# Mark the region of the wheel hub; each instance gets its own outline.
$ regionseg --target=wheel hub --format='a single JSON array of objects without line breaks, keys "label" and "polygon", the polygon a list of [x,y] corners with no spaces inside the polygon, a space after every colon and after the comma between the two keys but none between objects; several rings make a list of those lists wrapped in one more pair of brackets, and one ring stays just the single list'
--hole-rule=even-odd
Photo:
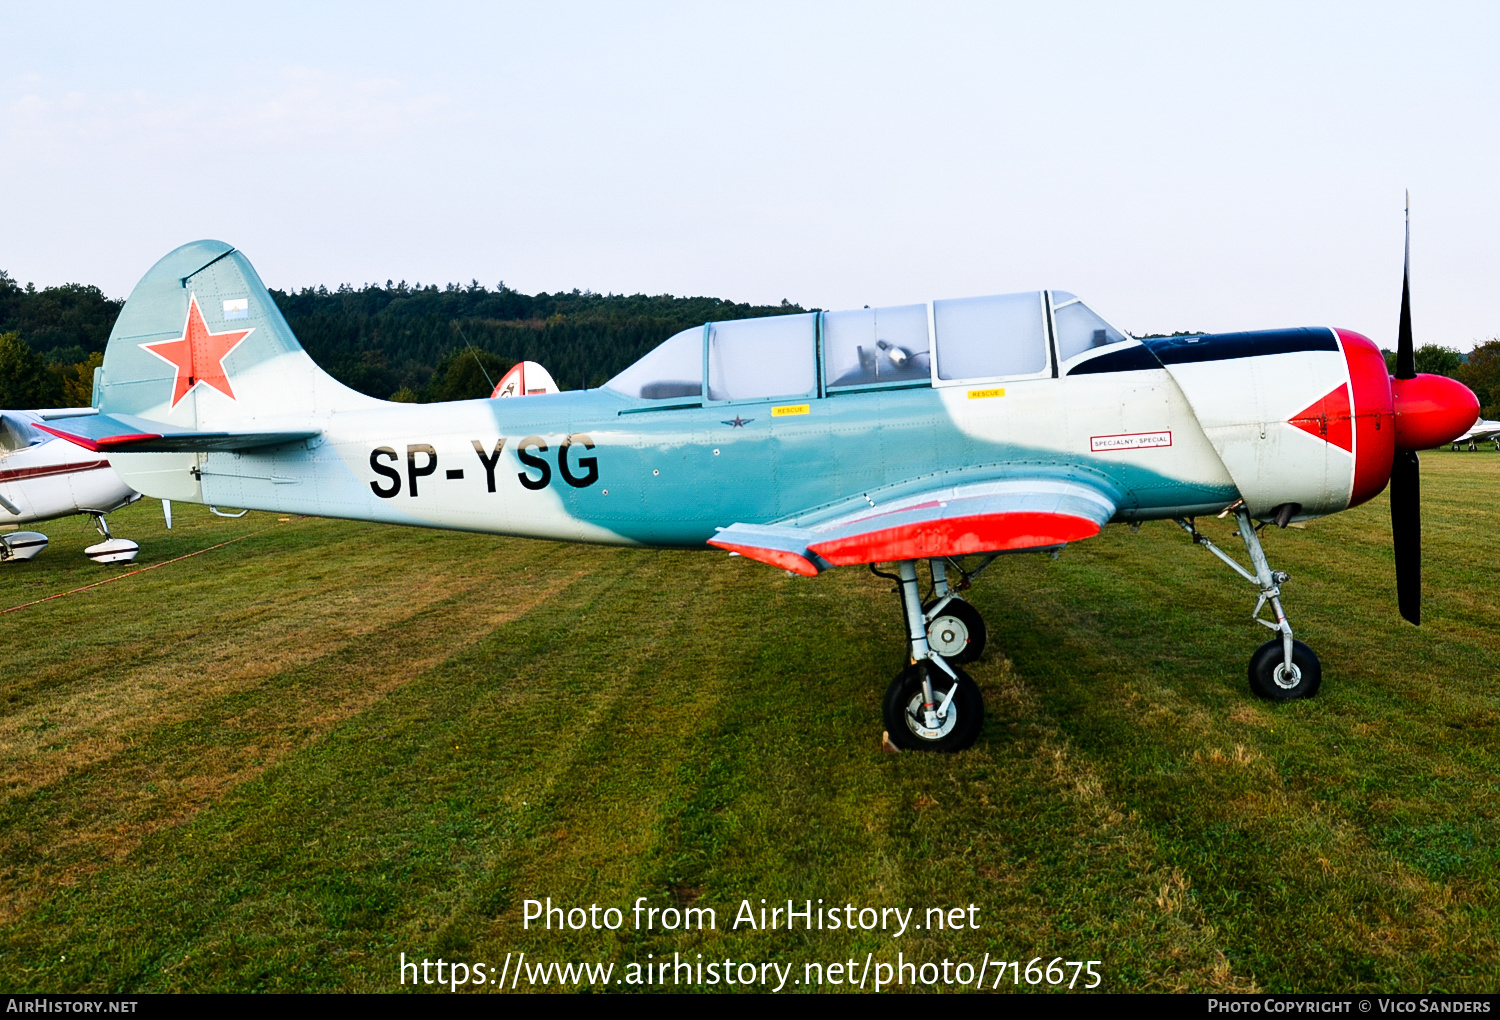
[{"label": "wheel hub", "polygon": [[939,616],[930,626],[928,632],[929,647],[935,652],[949,659],[954,658],[964,651],[970,640],[969,630],[963,621],[954,616]]},{"label": "wheel hub", "polygon": [[1277,686],[1283,689],[1292,689],[1298,686],[1302,680],[1301,670],[1294,664],[1289,669],[1284,662],[1276,666],[1272,679]]},{"label": "wheel hub", "polygon": [[[939,715],[935,712],[930,713],[926,710],[922,694],[917,691],[907,703],[905,715],[907,724],[912,733],[924,740],[938,740],[946,736],[953,730],[957,720],[957,706],[950,702],[946,713]],[[940,706],[946,693],[936,695]],[[931,726],[928,722],[929,717],[934,717]]]}]

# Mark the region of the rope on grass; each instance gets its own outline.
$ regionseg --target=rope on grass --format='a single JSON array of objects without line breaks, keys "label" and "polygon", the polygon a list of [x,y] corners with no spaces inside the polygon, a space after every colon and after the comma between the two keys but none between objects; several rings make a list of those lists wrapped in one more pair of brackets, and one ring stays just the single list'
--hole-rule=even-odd
[{"label": "rope on grass", "polygon": [[134,575],[152,570],[189,558],[230,545],[261,533],[268,529],[261,530],[202,549],[182,555],[166,561],[137,569],[77,588],[6,609],[0,611],[0,615],[16,611],[84,591]]}]

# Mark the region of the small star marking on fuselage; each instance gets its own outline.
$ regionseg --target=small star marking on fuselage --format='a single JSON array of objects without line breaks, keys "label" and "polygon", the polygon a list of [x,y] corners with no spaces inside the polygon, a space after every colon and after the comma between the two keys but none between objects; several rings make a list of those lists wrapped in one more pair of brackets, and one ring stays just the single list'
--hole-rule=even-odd
[{"label": "small star marking on fuselage", "polygon": [[723,423],[732,427],[742,427],[754,421],[756,419],[744,419],[738,415],[732,420],[724,420]]}]

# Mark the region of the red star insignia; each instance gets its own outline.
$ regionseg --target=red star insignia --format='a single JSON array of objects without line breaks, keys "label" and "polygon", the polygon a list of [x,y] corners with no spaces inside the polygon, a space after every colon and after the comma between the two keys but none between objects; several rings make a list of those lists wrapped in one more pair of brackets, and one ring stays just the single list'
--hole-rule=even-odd
[{"label": "red star insignia", "polygon": [[255,328],[214,333],[209,332],[194,294],[190,298],[190,304],[182,337],[138,345],[177,368],[171,404],[172,409],[199,383],[207,384],[232,399],[236,399],[223,367],[223,359],[245,339]]}]

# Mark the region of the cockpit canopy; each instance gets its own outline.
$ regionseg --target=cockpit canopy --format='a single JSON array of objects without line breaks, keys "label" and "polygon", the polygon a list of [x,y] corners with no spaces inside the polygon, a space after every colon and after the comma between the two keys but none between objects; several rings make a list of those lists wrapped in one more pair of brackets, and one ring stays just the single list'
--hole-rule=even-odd
[{"label": "cockpit canopy", "polygon": [[831,312],[806,313],[708,323],[679,332],[604,385],[627,396],[650,400],[702,400],[706,383],[708,401],[806,397],[846,390],[1052,376],[1054,356],[1061,366],[1095,349],[1129,339],[1068,292],[1039,291],[932,302],[931,306],[921,304]]}]

